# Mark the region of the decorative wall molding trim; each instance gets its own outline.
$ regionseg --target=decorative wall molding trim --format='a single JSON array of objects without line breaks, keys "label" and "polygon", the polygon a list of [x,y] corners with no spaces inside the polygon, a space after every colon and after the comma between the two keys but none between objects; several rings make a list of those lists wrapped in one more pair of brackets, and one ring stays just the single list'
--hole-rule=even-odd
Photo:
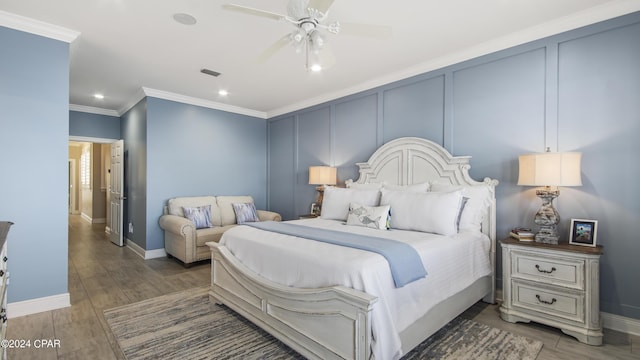
[{"label": "decorative wall molding trim", "polygon": [[636,319],[630,318],[608,313],[601,312],[601,316],[603,321],[603,327],[614,330],[633,335],[640,336],[640,319]]},{"label": "decorative wall molding trim", "polygon": [[67,293],[39,298],[16,302],[10,303],[7,304],[7,313],[9,319],[13,318],[38,313],[67,307],[71,306],[70,301],[70,294]]},{"label": "decorative wall molding trim", "polygon": [[69,138],[70,141],[83,142],[88,142],[104,144],[109,144],[117,141],[119,139],[98,138],[92,137],[88,137],[76,136],[70,135]]},{"label": "decorative wall molding trim", "polygon": [[267,119],[267,113],[260,111],[253,110],[231,105],[216,102],[212,101],[164,91],[143,87],[143,90],[146,96],[169,100],[192,105],[218,110],[255,117],[263,119]]},{"label": "decorative wall molding trim", "polygon": [[142,258],[146,260],[151,259],[164,257],[168,256],[164,249],[160,249],[146,250],[141,247],[130,239],[125,239],[126,247]]},{"label": "decorative wall molding trim", "polygon": [[120,117],[120,115],[117,111],[113,110],[87,106],[72,104],[70,104],[69,107],[70,110],[73,111],[103,115],[116,117]]},{"label": "decorative wall molding trim", "polygon": [[69,43],[73,42],[80,34],[80,32],[37,20],[0,10],[0,25],[12,29],[34,34]]}]

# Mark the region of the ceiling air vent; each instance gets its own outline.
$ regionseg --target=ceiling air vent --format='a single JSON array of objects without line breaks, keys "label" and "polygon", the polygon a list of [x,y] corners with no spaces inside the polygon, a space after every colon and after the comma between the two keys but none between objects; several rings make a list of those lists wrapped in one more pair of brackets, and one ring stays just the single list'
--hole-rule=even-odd
[{"label": "ceiling air vent", "polygon": [[209,69],[203,68],[202,70],[201,68],[201,73],[202,73],[216,77],[217,77],[222,74],[220,73]]}]

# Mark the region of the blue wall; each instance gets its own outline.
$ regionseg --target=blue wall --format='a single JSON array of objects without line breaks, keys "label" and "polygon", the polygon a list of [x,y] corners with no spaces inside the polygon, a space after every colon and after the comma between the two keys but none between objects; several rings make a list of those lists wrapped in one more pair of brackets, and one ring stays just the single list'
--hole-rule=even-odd
[{"label": "blue wall", "polygon": [[3,170],[0,176],[0,219],[15,222],[8,235],[8,252],[11,283],[8,289],[8,302],[14,302],[68,293],[67,285],[68,257],[68,179],[69,93],[69,44],[59,41],[0,27],[0,115],[0,153],[4,154]]},{"label": "blue wall", "polygon": [[105,139],[121,139],[120,117],[74,111],[69,111],[69,135],[72,136],[89,137]]},{"label": "blue wall", "polygon": [[366,161],[376,148],[395,137],[418,136],[440,143],[454,155],[472,155],[471,175],[478,180],[486,176],[500,180],[497,190],[497,237],[506,237],[510,228],[517,225],[534,226],[532,219],[540,205],[534,188],[517,186],[518,155],[531,152],[543,152],[548,145],[552,151],[578,151],[583,152],[582,187],[563,188],[555,204],[561,215],[560,233],[567,236],[570,218],[594,219],[599,220],[597,242],[605,247],[601,267],[601,309],[610,313],[640,319],[640,291],[636,277],[640,270],[640,243],[634,227],[640,220],[640,190],[636,180],[640,175],[640,165],[636,158],[640,149],[640,56],[640,12],[495,53],[269,120],[269,192],[272,209],[289,219],[308,212],[316,194],[313,186],[308,185],[308,165],[337,165],[339,181],[358,177],[356,162]]},{"label": "blue wall", "polygon": [[[265,209],[267,205],[266,132],[267,125],[265,120],[253,117],[148,97],[146,103],[146,227],[144,247],[137,232],[142,230],[137,211],[132,217],[134,222],[134,234],[133,239],[147,250],[164,248],[163,233],[158,224],[158,220],[168,199],[179,196],[219,195],[252,195],[258,208]],[[137,198],[130,198],[129,202],[138,202]],[[135,152],[130,151],[129,158]]]},{"label": "blue wall", "polygon": [[[147,99],[143,99],[122,116],[121,125],[121,133],[124,140],[124,193],[126,197],[124,204],[123,224],[125,237],[146,250],[147,239],[146,225],[147,197],[147,129]],[[129,223],[133,224],[134,232],[129,234]]]}]

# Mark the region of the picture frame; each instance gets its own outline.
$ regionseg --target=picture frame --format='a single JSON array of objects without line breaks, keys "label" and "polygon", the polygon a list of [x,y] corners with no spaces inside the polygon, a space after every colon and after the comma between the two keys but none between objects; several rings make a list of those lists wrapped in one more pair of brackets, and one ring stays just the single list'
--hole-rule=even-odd
[{"label": "picture frame", "polygon": [[569,240],[569,244],[575,245],[595,247],[596,246],[597,232],[597,220],[577,219],[571,219],[571,223]]}]

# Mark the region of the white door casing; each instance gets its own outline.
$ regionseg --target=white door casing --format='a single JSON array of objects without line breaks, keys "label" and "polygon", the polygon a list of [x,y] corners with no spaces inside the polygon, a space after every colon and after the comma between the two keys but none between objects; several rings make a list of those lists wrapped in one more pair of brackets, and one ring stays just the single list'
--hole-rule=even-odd
[{"label": "white door casing", "polygon": [[123,163],[124,142],[123,140],[119,140],[111,144],[111,158],[110,181],[110,222],[110,240],[115,244],[119,246],[124,246],[123,231],[123,203],[126,198],[123,194],[124,173],[123,169],[124,161]]}]

